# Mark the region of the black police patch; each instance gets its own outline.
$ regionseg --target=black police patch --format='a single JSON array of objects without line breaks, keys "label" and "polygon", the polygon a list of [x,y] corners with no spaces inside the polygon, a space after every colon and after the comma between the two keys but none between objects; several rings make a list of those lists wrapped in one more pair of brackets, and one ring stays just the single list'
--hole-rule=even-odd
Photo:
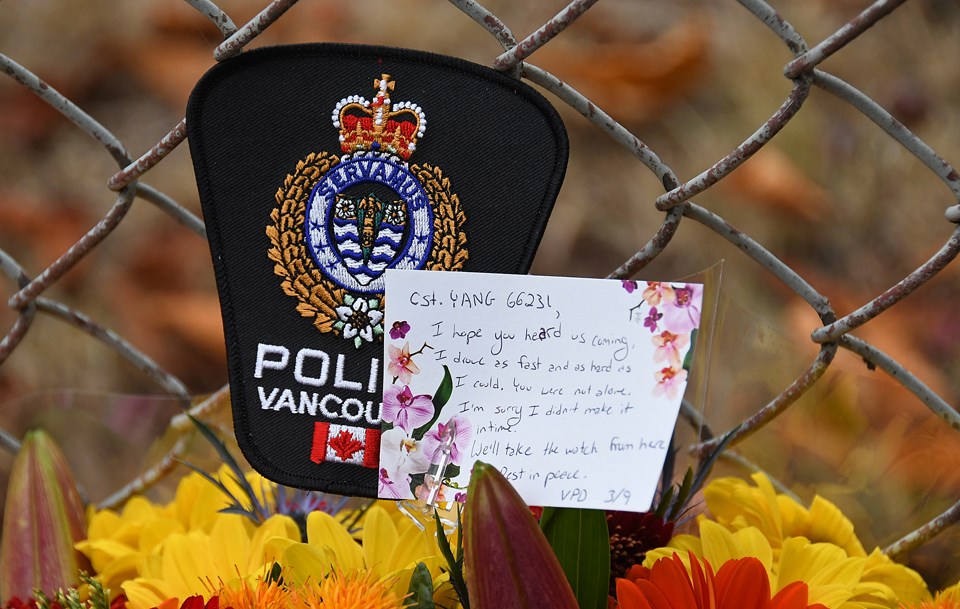
[{"label": "black police patch", "polygon": [[531,87],[491,69],[457,59],[417,51],[352,45],[316,44],[253,50],[215,66],[196,86],[186,111],[189,138],[217,281],[227,346],[234,420],[238,443],[249,462],[266,477],[286,485],[370,497],[377,493],[383,340],[384,273],[389,268],[514,273],[528,271],[561,183],[567,160],[567,137],[556,111]]}]

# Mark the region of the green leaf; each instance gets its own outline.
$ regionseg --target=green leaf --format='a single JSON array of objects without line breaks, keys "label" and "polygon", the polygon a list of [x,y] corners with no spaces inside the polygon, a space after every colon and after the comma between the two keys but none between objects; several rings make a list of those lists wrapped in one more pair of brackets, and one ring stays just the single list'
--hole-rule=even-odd
[{"label": "green leaf", "polygon": [[435,609],[435,604],[433,598],[433,582],[429,570],[423,562],[419,562],[416,566],[410,580],[407,597],[404,601],[403,607],[409,607],[413,609]]},{"label": "green leaf", "polygon": [[697,339],[699,329],[693,329],[691,333],[690,340],[690,346],[688,351],[684,359],[682,366],[683,369],[689,372],[690,370]]},{"label": "green leaf", "polygon": [[675,520],[679,515],[683,508],[688,502],[695,491],[692,486],[694,479],[694,471],[689,467],[686,473],[677,493],[675,503],[668,512],[668,520]]},{"label": "green leaf", "polygon": [[470,583],[470,598],[474,609],[532,609],[536,607],[549,607],[553,609],[577,609],[577,602],[567,578],[552,549],[526,504],[506,479],[494,466],[478,461],[474,464],[467,498],[463,530],[464,563],[467,579]]},{"label": "green leaf", "polygon": [[438,513],[434,510],[434,516],[436,524],[436,534],[439,549],[447,564],[451,584],[457,594],[463,609],[470,609],[469,595],[463,572],[464,560],[462,544],[463,530],[460,515],[459,506],[456,519],[459,531],[457,549],[457,554],[455,558],[451,549]]},{"label": "green leaf", "polygon": [[444,478],[451,479],[456,478],[460,473],[460,467],[457,465],[451,463],[446,466],[443,474]]},{"label": "green leaf", "polygon": [[542,523],[543,531],[568,579],[581,609],[605,609],[607,605],[610,571],[610,549],[608,529],[605,512],[601,510],[591,510],[568,508],[545,508]]},{"label": "green leaf", "polygon": [[663,492],[660,503],[658,505],[655,510],[655,515],[662,519],[666,519],[666,512],[673,500],[673,496],[675,491],[675,486],[671,485]]},{"label": "green leaf", "polygon": [[266,580],[266,584],[275,583],[279,586],[282,586],[284,582],[282,575],[282,567],[278,562],[274,562]]},{"label": "green leaf", "polygon": [[415,429],[412,435],[414,439],[422,439],[423,435],[428,431],[439,418],[442,409],[449,400],[452,394],[453,385],[452,378],[448,367],[444,364],[444,376],[432,399],[434,407],[434,414],[430,421],[424,425]]},{"label": "green leaf", "polygon": [[549,507],[543,508],[543,509],[543,510],[539,519],[539,525],[542,531],[548,526],[554,515],[557,509]]},{"label": "green leaf", "polygon": [[417,474],[410,474],[410,489],[412,493],[416,496],[416,487],[422,485],[425,477],[425,473],[421,473]]}]

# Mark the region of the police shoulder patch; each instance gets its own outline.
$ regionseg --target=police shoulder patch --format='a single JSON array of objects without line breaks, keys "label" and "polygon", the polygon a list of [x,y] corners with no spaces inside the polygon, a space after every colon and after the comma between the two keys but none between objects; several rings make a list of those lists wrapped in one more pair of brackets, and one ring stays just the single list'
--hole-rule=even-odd
[{"label": "police shoulder patch", "polygon": [[188,104],[188,133],[218,286],[226,340],[235,430],[246,459],[263,475],[287,485],[372,497],[377,491],[384,322],[384,274],[389,268],[518,273],[528,271],[566,167],[567,139],[557,113],[533,89],[496,71],[460,60],[416,51],[352,45],[317,44],[258,49],[216,65],[198,84]]}]

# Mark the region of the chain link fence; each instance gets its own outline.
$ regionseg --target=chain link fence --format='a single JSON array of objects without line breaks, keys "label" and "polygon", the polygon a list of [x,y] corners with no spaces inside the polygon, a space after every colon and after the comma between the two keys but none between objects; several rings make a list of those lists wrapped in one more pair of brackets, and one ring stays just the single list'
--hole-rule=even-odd
[{"label": "chain link fence", "polygon": [[[595,7],[597,0],[574,0],[526,37],[518,37],[507,22],[474,0],[450,0],[450,4],[488,33],[503,50],[485,55],[487,65],[535,84],[552,96],[551,101],[583,116],[575,127],[585,132],[583,118],[592,125],[592,132],[572,137],[573,152],[583,139],[621,147],[636,168],[643,167],[664,187],[662,195],[637,186],[630,203],[651,206],[660,211],[660,226],[634,238],[635,252],[608,276],[629,279],[677,245],[674,239],[681,225],[698,224],[710,234],[732,243],[741,255],[763,268],[772,290],[788,290],[819,318],[820,325],[807,328],[815,353],[807,363],[791,372],[793,380],[776,389],[774,398],[750,406],[752,412],[734,427],[730,458],[749,464],[736,447],[774,422],[806,395],[812,395],[841,351],[849,352],[906,389],[954,435],[960,431],[960,413],[944,397],[951,389],[935,391],[898,359],[899,353],[886,353],[860,335],[866,323],[890,314],[901,302],[950,267],[960,246],[960,173],[879,103],[844,79],[820,67],[831,55],[857,52],[848,48],[877,24],[899,18],[894,12],[905,0],[882,0],[872,3],[821,40],[808,40],[788,19],[761,0],[740,0],[739,19],[756,21],[753,35],[778,38],[792,57],[778,74],[764,74],[765,83],[785,82],[791,87],[779,107],[734,149],[698,173],[676,170],[638,135],[641,131],[620,122],[564,80],[563,65],[553,73],[536,65],[539,49],[578,34],[565,31]],[[940,194],[945,210],[942,218],[918,206],[908,217],[913,222],[942,227],[945,242],[924,261],[866,301],[842,310],[830,304],[832,295],[815,287],[819,281],[784,261],[791,257],[732,225],[719,211],[693,201],[743,172],[743,164],[793,122],[800,120],[812,100],[831,96],[842,103],[829,107],[838,114],[855,110],[915,159],[947,188]],[[0,250],[0,267],[13,289],[6,303],[16,313],[0,344],[0,362],[4,362],[28,341],[33,328],[58,320],[110,348],[166,393],[188,402],[192,396],[187,384],[130,341],[54,294],[72,269],[106,245],[105,240],[135,214],[129,214],[137,198],[147,202],[182,224],[182,229],[204,237],[204,222],[187,206],[148,182],[187,136],[183,119],[144,151],[132,151],[102,123],[0,48],[0,71],[37,96],[105,149],[116,163],[116,173],[102,176],[104,192],[113,191],[114,202],[97,222],[74,235],[74,242],[43,268],[28,268],[14,251]],[[247,45],[268,34],[288,10],[298,11],[295,0],[274,0],[241,26],[211,0],[185,0],[213,24],[223,37],[212,54],[218,62],[241,53]],[[915,529],[902,531],[884,550],[891,555],[904,556],[960,521],[960,500]],[[185,446],[186,420],[180,415],[169,424],[182,435],[145,473],[101,503],[112,507],[171,471]],[[223,404],[226,385],[190,408],[196,415]],[[719,431],[690,448],[692,454],[702,453],[718,445]],[[707,165],[695,142],[684,142],[696,164]],[[422,9],[423,2],[408,8],[392,5],[377,10],[389,12]],[[2,442],[15,452],[16,437],[4,432]],[[692,43],[689,38],[670,49],[676,56]],[[925,10],[942,11],[947,3],[929,2]],[[443,29],[426,18],[419,22],[423,29]],[[609,68],[616,58],[607,57],[593,69]],[[617,171],[638,173],[621,161]],[[884,247],[880,242],[859,244],[861,248]],[[526,7],[527,17],[545,7]],[[758,229],[776,245],[783,242]],[[124,253],[112,250],[109,255],[122,257]],[[564,110],[569,125],[573,113]],[[725,374],[722,365],[713,374]]]}]

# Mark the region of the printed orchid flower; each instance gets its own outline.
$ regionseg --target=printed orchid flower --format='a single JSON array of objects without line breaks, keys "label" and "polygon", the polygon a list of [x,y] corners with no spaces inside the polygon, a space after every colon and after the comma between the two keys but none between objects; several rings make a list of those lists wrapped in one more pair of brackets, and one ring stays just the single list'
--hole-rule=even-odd
[{"label": "printed orchid flower", "polygon": [[685,334],[674,334],[665,330],[658,335],[652,336],[652,341],[655,346],[654,362],[664,362],[679,367],[682,362],[681,352],[689,343],[689,335]]},{"label": "printed orchid flower", "polygon": [[410,481],[409,474],[400,479],[396,480],[391,479],[387,468],[381,468],[379,473],[378,486],[378,497],[386,499],[404,499],[409,497],[409,483]]},{"label": "printed orchid flower", "polygon": [[405,342],[402,348],[398,348],[392,345],[387,345],[388,355],[391,361],[388,365],[388,373],[403,384],[409,384],[413,374],[418,374],[420,371],[419,367],[413,361],[408,342]]},{"label": "printed orchid flower", "polygon": [[460,465],[465,454],[467,446],[472,435],[472,428],[469,420],[460,416],[454,416],[448,420],[446,424],[441,423],[424,435],[422,442],[424,452],[430,463],[439,463],[447,427],[454,424],[454,438],[450,448],[450,462],[456,465]]},{"label": "printed orchid flower", "polygon": [[689,333],[699,327],[701,318],[702,294],[703,289],[701,285],[691,284],[686,284],[681,287],[674,287],[675,300],[672,304],[663,308],[663,325],[672,332],[679,334]]},{"label": "printed orchid flower", "polygon": [[683,392],[687,378],[687,371],[681,368],[673,366],[663,368],[655,373],[657,384],[654,388],[652,394],[655,398],[664,394],[669,400],[675,400]]},{"label": "printed orchid flower", "polygon": [[396,340],[405,338],[407,333],[410,331],[411,327],[407,321],[394,321],[389,333],[391,339]]},{"label": "printed orchid flower", "polygon": [[395,498],[410,498],[410,486],[411,474],[423,473],[429,470],[430,464],[423,449],[422,443],[410,438],[399,426],[385,432],[381,435],[380,462],[383,466],[380,476],[381,490],[385,490],[393,496],[397,493],[401,494]]},{"label": "printed orchid flower", "polygon": [[658,306],[662,304],[666,305],[675,302],[675,294],[674,289],[670,284],[662,282],[647,282],[647,286],[642,293],[642,297],[646,302],[652,306]]},{"label": "printed orchid flower", "polygon": [[659,312],[656,307],[651,307],[650,311],[645,319],[643,324],[645,328],[647,328],[652,332],[657,331],[658,327],[658,322],[663,316],[663,314]]},{"label": "printed orchid flower", "polygon": [[637,281],[631,280],[622,280],[622,286],[624,290],[628,293],[632,294],[638,287]]},{"label": "printed orchid flower", "polygon": [[376,299],[357,298],[347,293],[344,297],[344,304],[336,308],[338,319],[334,324],[334,328],[342,332],[343,337],[348,340],[353,340],[355,347],[359,348],[364,341],[372,342],[375,335],[381,335],[383,331],[382,321],[383,317],[383,312],[379,310],[380,301]]},{"label": "printed orchid flower", "polygon": [[399,386],[393,385],[384,392],[383,406],[381,415],[384,421],[391,423],[409,433],[430,421],[434,413],[434,407],[431,396],[422,394],[414,396],[408,385]]}]

